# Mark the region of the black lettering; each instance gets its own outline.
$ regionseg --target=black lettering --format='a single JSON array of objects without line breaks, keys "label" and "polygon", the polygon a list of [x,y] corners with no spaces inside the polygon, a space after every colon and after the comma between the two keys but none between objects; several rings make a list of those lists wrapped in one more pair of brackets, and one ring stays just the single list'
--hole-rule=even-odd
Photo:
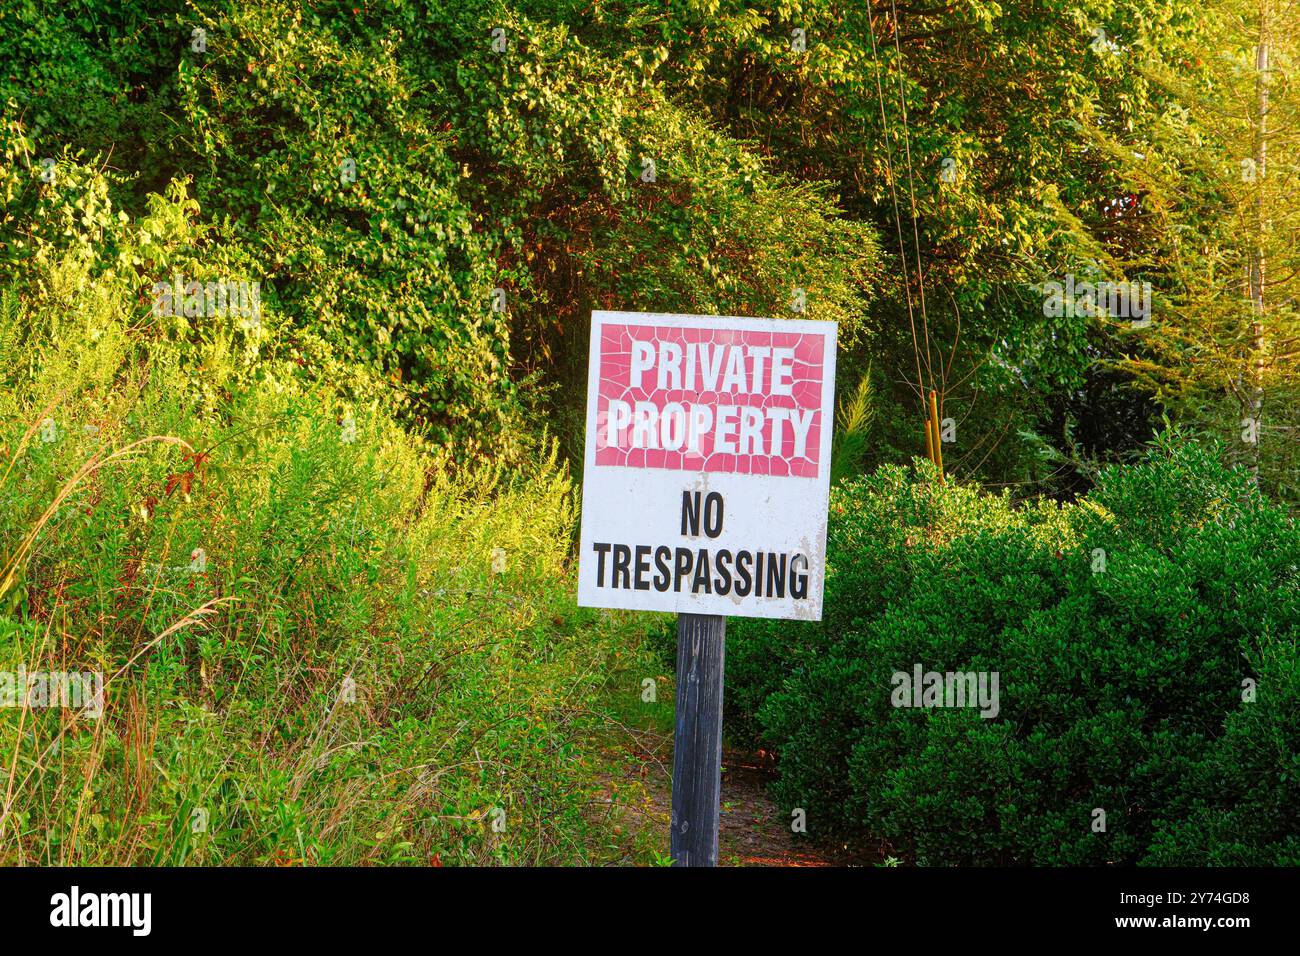
[{"label": "black lettering", "polygon": [[[781,598],[785,596],[787,556],[783,553],[779,555],[769,553],[767,565],[766,590],[769,597]],[[776,561],[779,556],[779,565]]]},{"label": "black lettering", "polygon": [[764,597],[763,586],[764,560],[765,553],[760,551],[755,553],[755,562],[754,585],[753,593],[755,597]]},{"label": "black lettering", "polygon": [[672,558],[672,550],[664,545],[655,549],[655,564],[658,572],[654,579],[654,588],[661,592],[667,591],[671,578],[671,568],[669,563]]},{"label": "black lettering", "polygon": [[702,588],[705,593],[712,593],[711,582],[709,572],[709,553],[707,549],[699,549],[698,556],[691,588],[692,593],[698,593]]},{"label": "black lettering", "polygon": [[630,578],[629,567],[631,559],[631,550],[629,546],[617,543],[613,548],[613,570],[611,584],[614,589],[621,588],[626,589],[630,588]]},{"label": "black lettering", "polygon": [[593,542],[592,546],[597,555],[597,567],[596,580],[597,587],[604,587],[604,577],[606,557],[611,547],[610,543]]},{"label": "black lettering", "polygon": [[652,550],[650,546],[638,545],[635,549],[635,569],[634,586],[636,590],[650,590],[650,583],[645,579],[649,571],[649,559]]},{"label": "black lettering", "polygon": [[729,550],[723,549],[717,552],[715,563],[715,568],[717,575],[715,582],[715,590],[718,595],[723,596],[729,594],[732,584],[732,579],[730,567],[732,560],[732,555]]},{"label": "black lettering", "polygon": [[682,589],[682,580],[690,573],[694,558],[694,554],[690,549],[678,547],[675,553],[675,570],[674,591],[679,593]]},{"label": "black lettering", "polygon": [[792,554],[789,561],[790,575],[790,596],[797,600],[803,600],[807,598],[809,581],[807,572],[808,560],[803,554]]},{"label": "black lettering", "polygon": [[681,535],[686,536],[698,536],[700,532],[700,492],[683,491],[681,518]]},{"label": "black lettering", "polygon": [[721,494],[716,492],[711,492],[705,497],[704,516],[704,532],[710,538],[717,538],[722,531],[724,504]]},{"label": "black lettering", "polygon": [[749,551],[737,551],[736,560],[736,569],[739,579],[735,587],[735,594],[740,597],[745,597],[750,594],[752,583],[750,568],[754,557]]}]

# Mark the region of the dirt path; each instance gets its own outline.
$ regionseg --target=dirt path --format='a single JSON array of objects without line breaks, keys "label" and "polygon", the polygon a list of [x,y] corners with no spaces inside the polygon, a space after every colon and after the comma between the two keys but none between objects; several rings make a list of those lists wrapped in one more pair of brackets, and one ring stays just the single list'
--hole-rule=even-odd
[{"label": "dirt path", "polygon": [[[766,788],[776,774],[763,756],[726,751],[723,760],[719,838],[719,866],[772,866],[813,867],[869,864],[875,860],[866,860],[841,848],[819,845],[791,833],[790,820],[767,795]],[[606,784],[616,818],[615,827],[633,829],[637,837],[648,842],[661,858],[668,855],[668,830],[671,812],[672,737],[652,730],[629,730],[624,749],[618,756],[626,770],[623,780],[607,779]]]}]

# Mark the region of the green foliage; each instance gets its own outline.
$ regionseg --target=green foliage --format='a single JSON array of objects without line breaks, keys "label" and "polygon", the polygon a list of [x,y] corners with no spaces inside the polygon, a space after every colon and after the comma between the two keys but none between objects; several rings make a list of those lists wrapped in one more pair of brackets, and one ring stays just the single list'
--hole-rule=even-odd
[{"label": "green foliage", "polygon": [[[1235,284],[1245,265],[1239,213],[1268,185],[1270,284],[1290,281],[1285,136],[1270,153],[1277,175],[1240,189],[1225,181],[1224,157],[1238,160],[1251,111],[1213,121],[1220,100],[1247,103],[1254,78],[1244,53],[1255,41],[1249,5],[1160,0],[1033,5],[966,2],[881,9],[816,0],[778,7],[739,1],[693,3],[395,0],[316,3],[309,12],[283,0],[201,0],[147,4],[83,1],[55,12],[22,0],[0,18],[0,103],[31,142],[22,162],[45,156],[105,167],[114,206],[136,216],[172,182],[187,182],[205,217],[238,243],[278,311],[302,375],[330,381],[345,399],[392,407],[416,431],[473,457],[527,458],[545,424],[576,463],[587,314],[595,307],[789,316],[795,290],[804,290],[810,316],[840,321],[847,366],[880,369],[868,466],[905,461],[923,449],[918,395],[933,386],[961,430],[945,461],[956,473],[1067,496],[1087,489],[1098,462],[1130,460],[1149,437],[1160,408],[1225,439],[1241,418],[1238,381],[1262,343],[1248,334]],[[1260,459],[1267,488],[1289,500],[1295,493],[1286,435],[1295,427],[1286,290],[1274,294],[1262,337],[1269,393],[1266,440],[1237,454]],[[1149,332],[1082,315],[1044,316],[1041,283],[1070,273],[1152,281],[1157,309]],[[24,208],[9,207],[0,235],[7,262],[27,227]],[[1279,26],[1274,71],[1290,69],[1289,47]],[[1290,100],[1279,82],[1272,107],[1281,123]],[[493,289],[506,292],[506,312],[492,311]],[[655,160],[655,182],[642,181],[643,159]],[[355,183],[340,175],[345,160],[356,162]],[[1182,388],[1190,372],[1207,388]]]},{"label": "green foliage", "polygon": [[490,239],[459,194],[461,170],[449,154],[452,138],[438,130],[400,62],[395,40],[360,29],[355,36],[336,20],[329,28],[291,3],[240,4],[227,18],[204,20],[210,32],[208,51],[182,57],[178,82],[181,125],[197,157],[196,186],[200,198],[245,231],[258,233],[268,281],[276,287],[289,325],[320,332],[346,361],[372,369],[395,390],[399,406],[431,426],[431,438],[441,443],[456,440],[473,452],[512,438],[513,384],[508,378],[509,338],[503,314],[492,311],[492,289],[498,284]]},{"label": "green foliage", "polygon": [[[602,729],[610,685],[635,687],[644,671],[636,618],[581,610],[573,605],[569,543],[576,511],[568,472],[552,453],[523,472],[433,458],[390,417],[369,404],[342,409],[332,389],[299,382],[292,363],[246,350],[218,322],[145,325],[117,277],[88,281],[71,255],[33,283],[41,297],[6,290],[0,301],[6,321],[0,347],[0,671],[98,671],[105,679],[106,706],[100,720],[58,709],[0,709],[0,752],[9,794],[0,823],[0,860],[10,864],[289,864],[606,862],[643,852],[629,840],[594,834],[589,802],[600,785],[588,738]],[[158,200],[154,216],[122,227],[122,256],[141,254],[140,236],[167,220],[181,230],[187,203],[178,190],[176,203]]]},{"label": "green foliage", "polygon": [[[24,143],[12,158],[9,206],[0,239],[7,261],[21,261],[34,194],[58,203],[72,182],[38,183],[34,157],[68,153],[66,162],[129,170],[126,176],[104,170],[105,199],[132,215],[171,183],[185,183],[213,230],[198,245],[208,266],[233,245],[276,308],[284,352],[308,379],[330,382],[348,402],[380,402],[437,444],[456,444],[463,456],[523,460],[535,447],[542,414],[571,450],[579,425],[569,413],[576,354],[584,349],[587,310],[600,305],[639,309],[789,315],[796,290],[803,290],[810,317],[838,320],[847,341],[860,331],[879,260],[873,229],[843,218],[832,193],[821,183],[773,172],[760,152],[679,105],[653,73],[663,54],[610,45],[579,9],[389,1],[358,7],[334,2],[308,12],[281,0],[196,3],[145,17],[132,6],[61,19],[68,34],[58,41],[26,6],[11,31],[10,135]],[[40,49],[60,42],[75,62],[94,60],[83,78],[62,77],[57,94],[42,84],[46,59],[20,54],[18,38]],[[641,181],[643,156],[658,163],[655,182]],[[493,49],[492,29],[504,30],[505,50]],[[493,309],[496,289],[505,292],[505,311]],[[194,49],[193,31],[205,30],[202,49]]]},{"label": "green foliage", "polygon": [[[1295,500],[1294,250],[1287,138],[1293,41],[1276,32],[1269,178],[1238,185],[1232,167],[1257,139],[1254,6],[1169,0],[894,5],[613,0],[327,0],[307,6],[282,0],[13,0],[0,14],[0,583],[0,666],[70,660],[111,673],[110,719],[92,726],[39,713],[0,747],[0,766],[23,767],[0,828],[0,860],[51,862],[340,862],[601,860],[622,852],[587,834],[583,805],[598,772],[580,759],[607,683],[666,669],[643,648],[637,619],[575,610],[568,564],[574,505],[567,470],[581,460],[588,320],[593,308],[807,317],[839,323],[841,400],[834,457],[827,618],[821,625],[734,624],[727,682],[734,734],[781,751],[781,800],[808,809],[814,832],[873,833],[922,862],[1296,862],[1296,527],[1238,474],[1171,438],[1140,467],[1100,471],[1098,462],[1134,460],[1160,414],[1234,443],[1226,457],[1258,465],[1263,492]],[[998,670],[1006,702],[1000,717],[890,707],[890,674],[920,661],[928,669]],[[1082,315],[1044,315],[1041,282],[1065,276],[1150,279],[1157,302],[1150,332]],[[924,448],[917,398],[931,386],[958,427],[948,473],[1067,498],[1097,487],[1076,504],[1021,503],[900,467]],[[154,313],[152,288],[170,279],[260,282],[261,319]],[[1267,263],[1269,297],[1258,324],[1238,288],[1256,254]],[[1267,409],[1264,441],[1242,449],[1236,425],[1255,406]],[[483,840],[485,811],[506,807],[508,832]],[[358,703],[337,705],[344,676],[357,681]],[[1108,831],[1089,831],[1092,808],[1108,809]],[[1258,701],[1240,701],[1242,678],[1259,681]],[[209,571],[187,572],[195,548],[210,556]],[[194,809],[211,815],[205,835],[189,829]]]},{"label": "green foliage", "polygon": [[860,379],[856,391],[845,401],[841,402],[837,417],[830,480],[835,483],[856,474],[866,453],[870,426],[875,413],[873,402],[873,390],[870,369]]},{"label": "green foliage", "polygon": [[559,389],[540,409],[562,436],[573,460],[580,461],[581,419],[575,416],[584,395],[589,310],[600,308],[711,314],[797,316],[838,321],[842,340],[850,344],[870,338],[868,307],[879,281],[879,246],[871,229],[842,217],[837,199],[824,185],[773,172],[757,150],[682,107],[653,77],[655,65],[667,54],[662,48],[611,53],[605,32],[575,23],[553,23],[504,14],[491,22],[506,31],[507,49],[497,54],[482,39],[469,40],[452,77],[444,65],[428,67],[433,85],[447,89],[440,102],[460,133],[456,140],[472,174],[465,184],[484,220],[500,231],[504,263],[518,309],[511,326],[521,368],[542,374]]},{"label": "green foliage", "polygon": [[[919,377],[938,390],[962,428],[945,464],[984,480],[1044,482],[1047,492],[1078,491],[1067,468],[1064,482],[1040,467],[1024,433],[1067,450],[1064,437],[1075,432],[1088,456],[1119,461],[1150,436],[1149,409],[1127,389],[1130,377],[1097,375],[1097,364],[1136,351],[1129,330],[1081,316],[1045,317],[1038,283],[1099,264],[1112,277],[1150,278],[1161,289],[1155,233],[1149,218],[1130,204],[1144,186],[1132,173],[1134,154],[1150,155],[1162,121],[1176,112],[1171,97],[1143,68],[1149,53],[1178,64],[1191,84],[1209,73],[1206,52],[1221,40],[1201,5],[1162,0],[1037,5],[977,2],[846,6],[821,0],[782,6],[737,2],[675,4],[648,23],[635,16],[639,3],[622,3],[602,26],[619,36],[618,14],[626,15],[628,42],[648,45],[664,62],[655,75],[733,135],[761,143],[779,170],[832,183],[849,218],[872,224],[886,257],[886,276],[873,303],[869,357],[892,385],[880,391],[871,465],[907,460],[924,449]],[[1095,51],[1098,29],[1116,45]],[[795,48],[796,29],[807,49]]]},{"label": "green foliage", "polygon": [[[913,475],[893,466],[839,488],[832,498],[826,620],[818,625],[737,621],[728,638],[728,702],[737,715],[731,726],[779,753],[781,776],[776,792],[784,806],[807,808],[811,833],[872,833],[923,864],[1294,863],[1297,846],[1296,642],[1300,635],[1300,526],[1260,496],[1243,472],[1224,470],[1210,452],[1169,435],[1142,466],[1108,468],[1091,495],[1066,508],[1040,503],[1020,507],[960,484],[938,485],[925,463]],[[1000,714],[987,720],[972,708],[903,709],[891,705],[893,672],[988,671],[1000,674]],[[1106,810],[1106,832],[1091,831],[1094,808]],[[1243,701],[1244,679],[1258,681],[1258,700]]]}]

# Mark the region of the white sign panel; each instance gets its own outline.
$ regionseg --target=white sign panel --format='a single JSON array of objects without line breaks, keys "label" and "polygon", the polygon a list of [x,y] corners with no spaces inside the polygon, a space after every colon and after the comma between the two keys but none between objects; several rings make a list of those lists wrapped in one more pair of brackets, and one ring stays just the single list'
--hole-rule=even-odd
[{"label": "white sign panel", "polygon": [[592,318],[581,531],[578,603],[583,606],[736,616],[821,619],[834,399],[836,325],[832,322],[594,311]]}]

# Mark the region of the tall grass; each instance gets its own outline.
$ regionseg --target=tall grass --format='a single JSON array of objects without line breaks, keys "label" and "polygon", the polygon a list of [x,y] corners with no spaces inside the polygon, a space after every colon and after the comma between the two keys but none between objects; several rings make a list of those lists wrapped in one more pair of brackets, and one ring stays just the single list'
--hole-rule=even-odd
[{"label": "tall grass", "polygon": [[0,708],[0,864],[196,864],[565,863],[647,859],[647,848],[599,829],[601,752],[590,740],[604,730],[611,694],[634,695],[655,666],[645,660],[637,618],[575,608],[569,562],[575,507],[570,479],[552,453],[523,476],[430,453],[376,409],[349,409],[330,390],[303,385],[268,361],[231,375],[240,353],[234,337],[209,339],[200,371],[89,282],[69,284],[58,318],[35,318],[35,303],[6,294],[3,309],[15,318],[0,346],[0,671],[99,671],[107,699],[100,719],[69,708]]}]

